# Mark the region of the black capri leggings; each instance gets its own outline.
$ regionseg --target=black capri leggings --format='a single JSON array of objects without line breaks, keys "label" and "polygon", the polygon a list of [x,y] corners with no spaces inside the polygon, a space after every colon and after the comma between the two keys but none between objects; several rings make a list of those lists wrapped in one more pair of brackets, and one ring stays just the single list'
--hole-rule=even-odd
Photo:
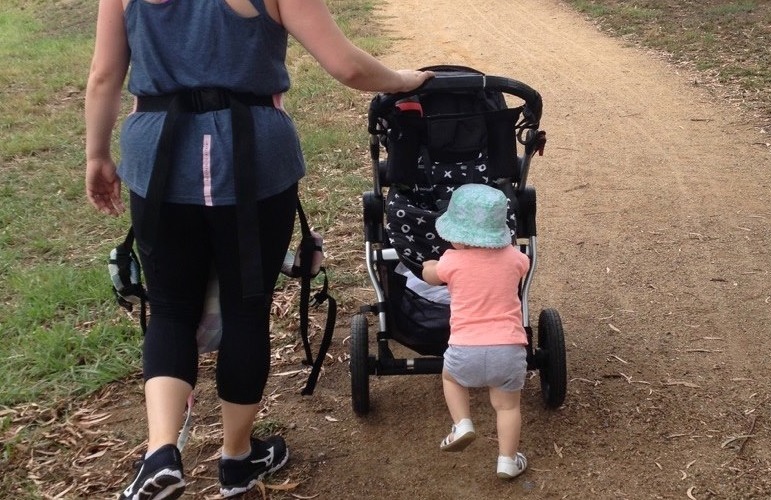
[{"label": "black capri leggings", "polygon": [[235,206],[207,206],[165,203],[161,206],[157,237],[151,252],[146,252],[147,245],[141,224],[145,200],[135,193],[131,193],[131,215],[149,297],[150,315],[143,348],[144,381],[157,376],[166,376],[182,379],[194,387],[197,381],[198,357],[196,333],[202,313],[206,288],[212,264],[218,274],[222,320],[222,337],[217,356],[216,380],[219,397],[228,402],[239,404],[253,404],[260,401],[268,376],[270,364],[270,310],[273,290],[292,236],[297,200],[297,184],[287,190],[259,202],[259,225],[265,298],[243,299]]}]

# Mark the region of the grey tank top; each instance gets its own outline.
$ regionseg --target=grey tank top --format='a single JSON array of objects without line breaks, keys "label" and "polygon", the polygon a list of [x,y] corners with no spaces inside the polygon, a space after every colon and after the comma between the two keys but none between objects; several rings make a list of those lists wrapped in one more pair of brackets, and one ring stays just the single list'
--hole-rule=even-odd
[{"label": "grey tank top", "polygon": [[[235,13],[224,0],[170,0],[156,5],[142,0],[129,0],[124,16],[131,56],[128,90],[136,96],[164,95],[187,89],[215,87],[274,96],[275,107],[256,106],[251,108],[255,127],[256,157],[252,167],[257,169],[257,184],[250,189],[258,200],[279,193],[298,181],[304,174],[305,168],[295,127],[281,105],[281,95],[291,87],[285,63],[288,37],[286,30],[269,17],[262,0],[250,0],[260,14],[254,18],[244,18]],[[236,203],[233,178],[232,135],[229,109],[197,114],[184,114],[175,132],[173,160],[164,200],[168,202],[207,205],[231,205]],[[121,130],[119,175],[127,187],[142,197],[146,195],[165,112],[135,112],[126,117]]]}]

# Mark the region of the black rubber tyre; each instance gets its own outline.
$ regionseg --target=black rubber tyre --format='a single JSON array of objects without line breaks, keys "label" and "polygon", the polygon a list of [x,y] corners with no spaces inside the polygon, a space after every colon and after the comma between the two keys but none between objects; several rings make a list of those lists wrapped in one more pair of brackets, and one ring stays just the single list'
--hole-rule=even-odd
[{"label": "black rubber tyre", "polygon": [[543,309],[539,315],[538,328],[538,358],[545,360],[544,366],[539,367],[539,371],[542,394],[545,404],[551,408],[557,408],[562,405],[566,396],[567,384],[567,372],[564,333],[560,317],[557,311],[553,309]]},{"label": "black rubber tyre", "polygon": [[368,325],[366,317],[362,314],[357,314],[352,318],[351,327],[350,359],[349,363],[351,379],[351,385],[352,403],[354,412],[359,415],[366,415],[370,408],[369,385]]}]

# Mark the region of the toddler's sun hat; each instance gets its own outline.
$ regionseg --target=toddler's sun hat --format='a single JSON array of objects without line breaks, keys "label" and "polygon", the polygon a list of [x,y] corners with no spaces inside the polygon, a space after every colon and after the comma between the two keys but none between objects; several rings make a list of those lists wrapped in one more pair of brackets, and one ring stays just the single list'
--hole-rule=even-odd
[{"label": "toddler's sun hat", "polygon": [[436,229],[439,236],[447,241],[476,247],[491,248],[502,248],[512,243],[511,235],[507,222],[507,198],[501,191],[493,187],[481,184],[467,184],[459,187],[453,192],[446,212],[436,219]]}]

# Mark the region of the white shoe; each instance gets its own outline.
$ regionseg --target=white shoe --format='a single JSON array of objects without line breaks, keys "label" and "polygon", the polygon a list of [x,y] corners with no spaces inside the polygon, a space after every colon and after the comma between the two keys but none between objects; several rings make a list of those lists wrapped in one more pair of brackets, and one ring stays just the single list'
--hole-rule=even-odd
[{"label": "white shoe", "polygon": [[497,467],[497,477],[503,479],[511,479],[516,477],[525,471],[527,467],[527,458],[521,453],[517,452],[514,458],[503,456],[498,456]]},{"label": "white shoe", "polygon": [[475,430],[472,421],[469,419],[463,419],[457,424],[452,426],[452,430],[450,434],[444,438],[440,445],[440,450],[451,452],[459,452],[466,448],[476,437]]}]

